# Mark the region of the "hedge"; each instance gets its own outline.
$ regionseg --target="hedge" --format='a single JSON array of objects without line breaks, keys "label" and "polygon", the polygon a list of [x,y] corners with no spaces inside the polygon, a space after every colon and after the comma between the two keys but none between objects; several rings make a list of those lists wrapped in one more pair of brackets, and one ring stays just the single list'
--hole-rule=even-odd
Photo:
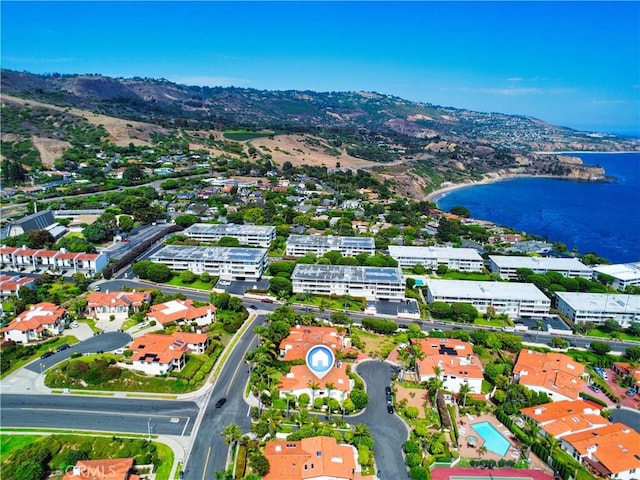
[{"label": "hedge", "polygon": [[247,446],[240,443],[238,451],[236,465],[236,479],[243,479],[246,469],[247,457]]}]

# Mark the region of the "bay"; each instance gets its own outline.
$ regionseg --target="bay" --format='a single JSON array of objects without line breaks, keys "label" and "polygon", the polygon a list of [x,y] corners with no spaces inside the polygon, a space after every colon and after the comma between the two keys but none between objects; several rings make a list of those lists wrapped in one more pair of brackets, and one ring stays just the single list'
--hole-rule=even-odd
[{"label": "bay", "polygon": [[482,219],[546,238],[550,241],[562,241],[570,251],[576,246],[580,253],[594,252],[614,263],[640,261],[640,153],[619,153],[611,154],[578,152],[569,154],[581,158],[585,164],[600,165],[605,168],[606,174],[617,178],[617,182],[582,182],[567,180],[543,178],[517,178],[489,184],[473,186],[452,191],[435,200],[440,209],[447,211],[453,206],[460,205],[467,207],[474,218]]}]

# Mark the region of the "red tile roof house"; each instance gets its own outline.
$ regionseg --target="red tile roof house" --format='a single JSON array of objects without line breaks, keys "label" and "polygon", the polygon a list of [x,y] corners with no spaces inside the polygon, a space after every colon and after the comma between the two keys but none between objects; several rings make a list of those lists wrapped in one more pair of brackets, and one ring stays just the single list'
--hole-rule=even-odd
[{"label": "red tile roof house", "polygon": [[514,380],[532,390],[547,393],[553,401],[565,400],[577,400],[583,387],[584,366],[566,355],[558,353],[544,353],[523,349],[519,354],[513,372]]},{"label": "red tile roof house", "polygon": [[337,329],[332,327],[324,327],[295,325],[291,329],[289,335],[281,341],[279,348],[281,357],[286,361],[299,360],[304,360],[309,349],[313,346],[320,344],[324,345],[330,348],[334,351],[338,351],[350,346],[350,340],[339,334]]},{"label": "red tile roof house", "polygon": [[428,339],[415,339],[411,342],[418,345],[425,358],[416,360],[416,367],[420,382],[427,382],[429,378],[436,377],[436,370],[443,382],[443,388],[454,393],[459,392],[462,385],[467,383],[472,393],[481,393],[482,389],[483,371],[482,363],[474,353],[471,343],[455,339],[426,338]]},{"label": "red tile roof house", "polygon": [[139,476],[131,473],[134,462],[134,458],[124,458],[122,459],[81,460],[77,462],[71,471],[66,472],[62,480],[140,480]]},{"label": "red tile roof house", "polygon": [[338,444],[334,437],[318,436],[303,439],[299,441],[276,440],[266,442],[265,457],[269,460],[270,470],[263,478],[267,480],[323,480],[327,479],[348,480],[372,480],[376,477],[362,475],[356,448],[350,445]]},{"label": "red tile roof house", "polygon": [[35,279],[31,277],[21,277],[18,275],[14,276],[8,275],[0,275],[0,299],[6,299],[12,296],[19,297],[19,290],[22,286],[29,288],[34,289],[35,285],[34,283]]},{"label": "red tile roof house", "polygon": [[630,480],[639,478],[640,468],[640,434],[631,428],[621,423],[616,423],[594,430],[572,434],[561,438],[561,448],[574,458],[580,461],[600,477],[621,480]]},{"label": "red tile roof house", "polygon": [[[292,366],[289,372],[280,378],[279,392],[282,397],[291,394],[297,396],[306,393],[313,399],[320,396],[329,396],[339,401],[345,400],[355,383],[346,375],[346,365],[337,361],[327,375],[320,379],[313,374],[306,364]],[[323,345],[329,347],[334,353],[350,346],[350,340],[339,334],[337,329],[332,327],[320,327],[295,325],[291,330],[288,336],[282,340],[279,346],[281,358],[286,361],[305,360],[308,350],[316,345]],[[313,384],[318,386],[314,389],[310,388]],[[327,385],[333,385],[330,390]]]},{"label": "red tile roof house", "polygon": [[174,300],[164,303],[152,306],[151,311],[147,314],[147,318],[163,325],[173,322],[177,324],[190,324],[194,322],[199,326],[205,326],[214,323],[216,318],[216,307],[213,305],[207,305],[200,307],[193,307],[193,300]]},{"label": "red tile roof house", "polygon": [[93,292],[87,296],[87,315],[91,317],[95,317],[103,321],[110,320],[111,315],[115,316],[114,320],[122,321],[126,319],[133,313],[140,311],[144,304],[151,304],[151,292]]},{"label": "red tile roof house", "polygon": [[176,332],[171,335],[155,334],[149,333],[135,339],[129,348],[133,351],[132,359],[133,363],[132,369],[139,370],[150,375],[159,375],[168,373],[174,370],[179,372],[185,365],[187,352],[198,354],[204,353],[210,343],[209,337],[205,334]]},{"label": "red tile roof house", "polygon": [[595,404],[582,400],[565,400],[521,409],[520,412],[526,417],[530,419],[539,425],[543,434],[547,436],[549,435],[556,438],[561,438],[567,435],[600,428],[611,424],[608,420],[600,415],[601,407]]},{"label": "red tile roof house", "polygon": [[65,309],[52,303],[44,302],[32,306],[19,315],[0,331],[3,335],[5,340],[10,340],[19,343],[26,343],[42,339],[43,337],[59,335],[64,331],[64,324],[67,314]]},{"label": "red tile roof house", "polygon": [[41,250],[34,254],[34,261],[36,269],[47,270],[55,270],[57,266],[56,257],[61,251],[49,250]]}]

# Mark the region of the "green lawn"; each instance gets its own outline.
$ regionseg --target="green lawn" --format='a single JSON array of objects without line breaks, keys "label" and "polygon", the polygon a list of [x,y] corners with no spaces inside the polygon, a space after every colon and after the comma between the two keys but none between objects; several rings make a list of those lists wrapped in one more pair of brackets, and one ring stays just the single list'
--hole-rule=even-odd
[{"label": "green lawn", "polygon": [[0,434],[0,451],[2,452],[2,456],[5,457],[12,452],[16,450],[37,440],[40,436],[32,435],[9,435],[2,433],[4,434]]},{"label": "green lawn", "polygon": [[209,291],[213,288],[217,282],[217,277],[212,277],[212,281],[209,283],[202,282],[200,279],[198,279],[192,283],[188,284],[183,283],[178,274],[171,279],[171,280],[165,283],[173,286],[190,288]]},{"label": "green lawn", "polygon": [[[345,301],[341,298],[337,298],[333,299],[329,297],[321,296],[311,296],[307,298],[305,295],[294,295],[291,300],[295,303],[319,307],[322,305],[324,309],[337,310],[345,310]],[[346,310],[361,311],[362,309],[362,301],[358,299],[354,299],[350,298],[347,303]]]},{"label": "green lawn", "polygon": [[615,332],[615,337],[609,333],[604,332],[597,328],[591,330],[585,335],[589,336],[612,340],[614,339],[623,340],[627,341],[640,342],[640,338],[634,336],[624,332]]},{"label": "green lawn", "polygon": [[450,271],[442,275],[438,275],[438,278],[442,279],[455,280],[464,280],[487,281],[491,280],[489,274],[483,273],[470,273],[454,271]]},{"label": "green lawn", "polygon": [[246,130],[228,130],[223,132],[224,138],[237,141],[244,141],[256,138],[268,137],[274,135],[274,132],[254,132]]}]

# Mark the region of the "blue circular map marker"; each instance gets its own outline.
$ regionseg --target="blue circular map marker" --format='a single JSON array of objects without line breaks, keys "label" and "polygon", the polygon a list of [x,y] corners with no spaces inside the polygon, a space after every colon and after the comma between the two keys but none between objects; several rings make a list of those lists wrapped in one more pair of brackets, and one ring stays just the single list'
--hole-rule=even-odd
[{"label": "blue circular map marker", "polygon": [[334,364],[335,360],[335,355],[331,349],[323,345],[316,345],[309,349],[306,355],[306,363],[310,371],[318,378],[322,378],[330,371]]}]

